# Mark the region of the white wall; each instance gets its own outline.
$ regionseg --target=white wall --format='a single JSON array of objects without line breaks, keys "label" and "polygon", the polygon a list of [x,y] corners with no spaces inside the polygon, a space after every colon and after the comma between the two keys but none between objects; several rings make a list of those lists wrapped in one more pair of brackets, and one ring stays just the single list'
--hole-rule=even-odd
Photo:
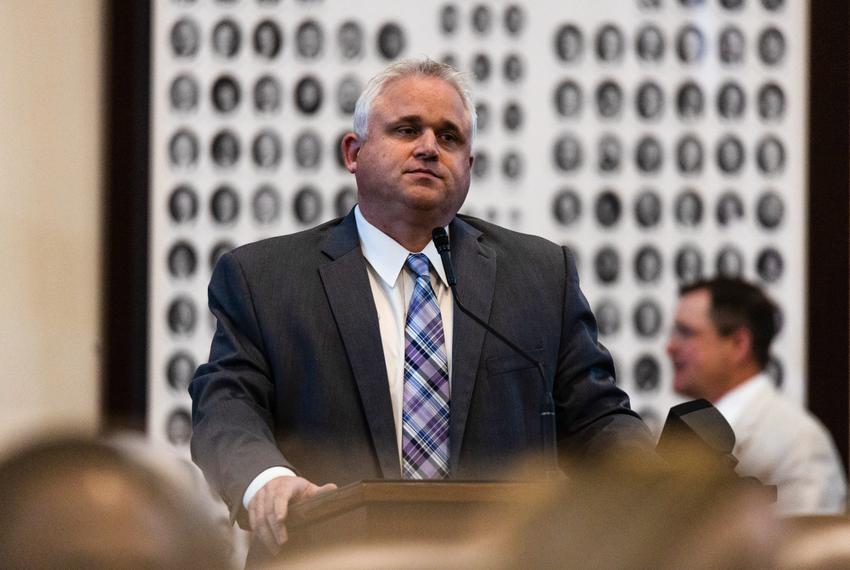
[{"label": "white wall", "polygon": [[88,428],[96,426],[99,414],[99,365],[98,360],[101,250],[100,239],[102,124],[102,95],[104,7],[102,0],[1,0],[0,5],[0,222],[0,358],[0,447],[31,436],[33,430],[70,425]]}]

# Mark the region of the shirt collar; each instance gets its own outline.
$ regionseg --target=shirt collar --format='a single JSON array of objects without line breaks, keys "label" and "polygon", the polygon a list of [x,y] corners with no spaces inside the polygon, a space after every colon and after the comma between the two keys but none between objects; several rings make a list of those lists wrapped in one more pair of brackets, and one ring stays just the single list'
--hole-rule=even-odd
[{"label": "shirt collar", "polygon": [[740,384],[722,396],[714,405],[722,415],[726,418],[730,425],[734,425],[745,411],[749,408],[753,399],[757,397],[760,392],[766,388],[770,389],[772,386],[772,381],[767,373],[762,372]]},{"label": "shirt collar", "polygon": [[[410,252],[393,239],[367,221],[361,212],[358,204],[355,208],[355,218],[363,255],[379,276],[388,286],[394,287],[400,272],[403,267]],[[433,242],[429,241],[427,245],[422,251],[428,258],[443,285],[448,286],[441,258]]]}]

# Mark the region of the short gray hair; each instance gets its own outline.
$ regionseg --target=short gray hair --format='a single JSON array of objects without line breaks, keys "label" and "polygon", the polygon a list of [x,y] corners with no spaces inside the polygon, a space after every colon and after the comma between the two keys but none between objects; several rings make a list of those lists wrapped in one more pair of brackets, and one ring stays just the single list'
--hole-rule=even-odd
[{"label": "short gray hair", "polygon": [[372,105],[375,99],[382,91],[387,84],[396,79],[412,76],[433,77],[443,80],[454,88],[460,96],[464,107],[470,117],[471,133],[471,142],[474,142],[477,129],[477,115],[471,92],[465,74],[446,64],[437,62],[428,58],[422,59],[409,59],[401,60],[390,65],[371,79],[357,100],[354,113],[353,129],[358,138],[366,140],[368,132],[368,120]]}]

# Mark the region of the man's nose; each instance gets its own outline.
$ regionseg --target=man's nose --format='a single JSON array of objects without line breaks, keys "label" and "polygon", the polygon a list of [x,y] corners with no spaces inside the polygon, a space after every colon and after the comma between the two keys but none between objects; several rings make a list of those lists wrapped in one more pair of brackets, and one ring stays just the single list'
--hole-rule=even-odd
[{"label": "man's nose", "polygon": [[431,160],[437,157],[439,149],[437,142],[436,134],[431,129],[424,129],[416,141],[417,145],[413,154],[418,158],[424,160]]}]

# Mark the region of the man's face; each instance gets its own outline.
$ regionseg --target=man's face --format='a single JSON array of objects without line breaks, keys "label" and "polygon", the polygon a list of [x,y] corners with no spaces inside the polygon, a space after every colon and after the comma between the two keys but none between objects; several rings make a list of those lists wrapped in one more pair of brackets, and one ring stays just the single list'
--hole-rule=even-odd
[{"label": "man's face", "polygon": [[673,387],[676,392],[692,398],[704,398],[714,401],[713,395],[718,393],[722,394],[725,389],[733,357],[733,342],[731,338],[720,336],[710,316],[711,296],[707,290],[699,289],[681,297],[675,316],[674,325],[667,346],[667,352],[671,359],[674,371]]},{"label": "man's face", "polygon": [[391,81],[374,100],[370,111],[367,138],[362,140],[352,133],[343,138],[343,148],[347,169],[356,176],[360,204],[370,221],[380,226],[402,222],[412,226],[429,225],[433,227],[447,224],[462,205],[469,187],[472,161],[470,118],[457,91],[445,81],[431,77],[408,76]]}]

